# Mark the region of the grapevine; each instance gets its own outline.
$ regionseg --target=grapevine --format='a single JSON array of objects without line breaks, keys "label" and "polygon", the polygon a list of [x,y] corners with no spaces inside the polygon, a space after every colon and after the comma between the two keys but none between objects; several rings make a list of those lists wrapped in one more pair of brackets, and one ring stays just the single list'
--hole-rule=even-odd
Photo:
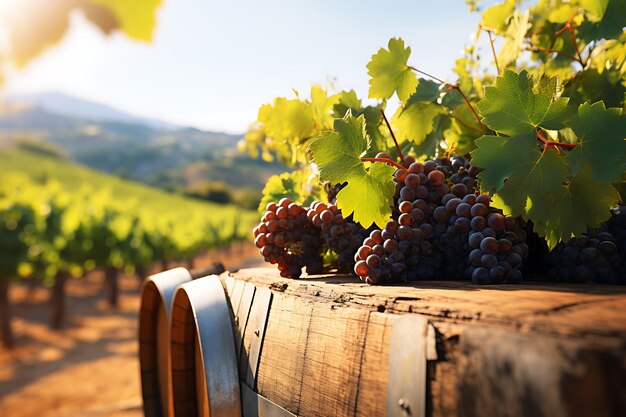
[{"label": "grapevine", "polygon": [[[11,282],[26,278],[33,278],[52,288],[51,295],[52,306],[51,327],[58,328],[63,324],[66,313],[65,286],[68,279],[79,278],[88,272],[97,269],[104,270],[106,278],[105,286],[108,303],[114,308],[118,302],[118,278],[120,273],[136,273],[143,279],[150,268],[157,263],[187,260],[220,244],[243,238],[241,230],[247,230],[252,223],[253,213],[236,213],[233,207],[217,207],[167,194],[72,166],[65,162],[55,161],[28,153],[18,151],[0,155],[5,172],[0,187],[0,317],[0,335],[5,346],[10,346],[13,339],[11,328],[9,292]],[[85,178],[98,189],[76,186],[72,181]],[[12,171],[22,171],[24,166],[29,167],[29,177]],[[212,216],[206,216],[207,209],[212,210]]]},{"label": "grapevine", "polygon": [[[368,97],[379,102],[365,106],[353,90],[332,93],[314,85],[310,100],[278,98],[260,109],[258,123],[246,138],[247,148],[256,148],[291,164],[294,179],[298,172],[309,171],[290,189],[265,189],[273,198],[265,203],[296,195],[294,202],[306,204],[322,199],[322,188],[342,186],[332,194],[332,214],[353,225],[350,234],[362,243],[338,248],[320,228],[320,254],[351,249],[354,273],[368,283],[377,284],[416,279],[448,278],[469,279],[478,284],[521,282],[525,264],[544,264],[548,279],[624,283],[615,277],[624,272],[623,230],[615,231],[617,206],[624,203],[624,183],[626,179],[626,116],[623,111],[626,88],[626,61],[623,53],[626,37],[622,0],[599,2],[540,1],[526,10],[515,1],[507,0],[484,11],[477,35],[455,67],[456,81],[448,81],[427,72],[411,60],[411,49],[398,37],[372,55],[366,66],[370,79]],[[483,71],[488,64],[480,60],[476,41],[486,31],[496,78]],[[390,119],[386,118],[387,100],[395,95],[401,104]],[[330,207],[323,202],[314,204],[308,209],[314,218]],[[546,259],[535,259],[544,247],[530,247],[545,240]],[[339,265],[325,261],[325,271]],[[504,41],[498,53],[496,46],[498,37]],[[336,227],[314,222],[314,227]],[[590,273],[596,265],[600,273]]]}]

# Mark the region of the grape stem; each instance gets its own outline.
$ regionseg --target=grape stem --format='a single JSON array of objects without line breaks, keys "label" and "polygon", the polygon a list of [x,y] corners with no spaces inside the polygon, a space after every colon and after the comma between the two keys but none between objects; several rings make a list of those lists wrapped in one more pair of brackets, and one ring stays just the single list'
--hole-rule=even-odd
[{"label": "grape stem", "polygon": [[387,158],[366,158],[364,157],[359,159],[364,162],[381,162],[386,163],[395,167],[399,169],[405,170],[406,168],[391,159]]},{"label": "grape stem", "polygon": [[467,97],[463,92],[458,85],[454,85],[446,82],[432,75],[418,69],[412,66],[407,66],[407,68],[413,71],[428,77],[432,79],[445,86],[449,87],[449,89],[458,91],[461,96],[470,109],[479,124],[483,125],[482,121]]},{"label": "grape stem", "polygon": [[543,53],[547,55],[554,53],[558,53],[557,54],[565,57],[577,62],[579,62],[577,58],[572,55],[567,54],[557,50],[544,48],[534,45],[532,45],[527,48],[528,51],[533,52],[539,52]]},{"label": "grape stem", "polygon": [[495,50],[494,44],[494,40],[492,36],[492,32],[490,30],[486,30],[487,33],[489,38],[491,49],[494,59],[494,61],[498,74],[500,74],[500,68],[498,63],[497,56]]},{"label": "grape stem", "polygon": [[578,145],[574,144],[562,143],[561,142],[551,141],[546,138],[538,128],[537,131],[537,135],[540,140],[544,143],[544,148],[542,154],[546,154],[545,153],[549,147],[568,149],[572,149],[576,147]]},{"label": "grape stem", "polygon": [[[576,34],[575,34],[573,26],[573,19],[578,15],[575,12],[559,30],[555,32],[555,36],[552,41],[550,47],[545,51],[553,52],[569,58],[580,63],[583,68],[584,68],[586,64],[582,58],[577,42]],[[577,57],[567,54],[562,53],[558,51],[553,50],[557,38],[562,35],[566,31],[568,31],[577,54]],[[540,49],[538,50],[545,53],[545,52]]]},{"label": "grape stem", "polygon": [[382,108],[380,111],[383,118],[390,133],[393,140],[401,162],[404,162],[404,157],[400,148],[397,140],[392,129],[388,120]]}]

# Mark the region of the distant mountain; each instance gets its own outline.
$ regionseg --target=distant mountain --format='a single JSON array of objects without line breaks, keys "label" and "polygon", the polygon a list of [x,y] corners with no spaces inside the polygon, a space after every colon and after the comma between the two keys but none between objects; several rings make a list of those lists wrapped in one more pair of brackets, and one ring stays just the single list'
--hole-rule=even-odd
[{"label": "distant mountain", "polygon": [[[210,132],[188,127],[176,127],[158,128],[159,120],[147,123],[145,119],[135,118],[103,105],[83,101],[69,97],[51,100],[55,103],[70,103],[64,108],[68,114],[76,103],[85,103],[82,115],[64,114],[56,106],[57,111],[52,111],[42,105],[29,103],[14,96],[11,100],[0,105],[0,148],[26,142],[30,144],[52,145],[62,154],[74,161],[94,169],[162,188],[183,190],[192,188],[196,185],[220,182],[232,189],[252,189],[260,191],[269,176],[284,171],[285,167],[277,163],[270,164],[250,158],[237,152],[236,145],[242,136],[216,132]],[[50,97],[55,95],[40,94],[31,97]]]},{"label": "distant mountain", "polygon": [[11,95],[6,100],[11,103],[21,103],[39,107],[53,114],[78,118],[96,121],[110,121],[145,125],[155,129],[164,129],[168,130],[182,128],[180,126],[154,119],[139,117],[117,109],[110,106],[54,92],[45,92],[47,93],[24,94]]}]

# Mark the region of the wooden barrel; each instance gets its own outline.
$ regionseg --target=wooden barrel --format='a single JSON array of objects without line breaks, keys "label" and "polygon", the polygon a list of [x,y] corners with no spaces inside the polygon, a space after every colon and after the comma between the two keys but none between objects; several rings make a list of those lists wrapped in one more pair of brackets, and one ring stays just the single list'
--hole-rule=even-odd
[{"label": "wooden barrel", "polygon": [[178,268],[153,275],[147,278],[142,288],[139,324],[139,353],[141,373],[141,382],[145,417],[159,417],[172,416],[171,401],[171,376],[169,367],[170,331],[170,308],[175,290],[179,285],[192,280],[190,272],[183,268]]},{"label": "wooden barrel", "polygon": [[[171,332],[174,399],[176,416],[219,415],[252,417],[265,416],[503,416],[507,417],[626,416],[626,287],[564,284],[531,284],[478,287],[466,282],[441,281],[417,282],[385,287],[368,286],[351,277],[333,275],[293,280],[280,278],[274,268],[258,268],[223,274],[216,278],[206,278],[182,285],[174,300]],[[225,381],[229,395],[221,395],[217,381]],[[214,404],[231,404],[230,409],[213,410]]]}]

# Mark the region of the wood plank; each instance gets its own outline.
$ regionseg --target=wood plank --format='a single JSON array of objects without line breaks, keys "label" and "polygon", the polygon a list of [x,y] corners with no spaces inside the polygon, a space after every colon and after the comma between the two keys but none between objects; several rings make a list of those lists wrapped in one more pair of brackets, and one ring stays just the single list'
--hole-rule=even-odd
[{"label": "wood plank", "polygon": [[274,294],[265,335],[262,354],[260,360],[257,379],[258,392],[269,400],[278,404],[294,414],[298,415],[303,377],[305,354],[313,308],[311,302],[279,294]]},{"label": "wood plank", "polygon": [[370,313],[367,327],[359,381],[359,389],[356,404],[356,417],[368,417],[374,415],[385,415],[387,398],[387,372],[392,326],[397,316],[375,312]]},{"label": "wood plank", "polygon": [[354,415],[359,387],[358,383],[369,315],[366,310],[343,307],[336,307],[332,305],[316,304],[312,311],[305,353],[300,403],[297,414],[304,415],[331,416],[336,415],[343,416]]}]

